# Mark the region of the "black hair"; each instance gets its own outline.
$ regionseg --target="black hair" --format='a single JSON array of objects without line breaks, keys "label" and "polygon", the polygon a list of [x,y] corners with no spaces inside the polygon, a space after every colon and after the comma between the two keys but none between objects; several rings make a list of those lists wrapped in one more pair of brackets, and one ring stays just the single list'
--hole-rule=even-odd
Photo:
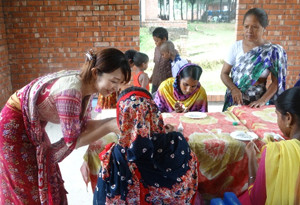
[{"label": "black hair", "polygon": [[260,24],[263,28],[266,28],[267,27],[269,22],[268,21],[268,16],[266,12],[265,11],[265,10],[258,8],[253,8],[249,10],[245,13],[243,20],[243,24],[244,24],[246,17],[250,15],[254,15],[258,20]]},{"label": "black hair", "polygon": [[200,77],[202,73],[202,68],[199,66],[195,64],[187,64],[189,65],[184,65],[185,67],[179,74],[179,75],[181,79],[184,78],[189,77],[194,79],[195,80],[199,81]]},{"label": "black hair", "polygon": [[124,82],[126,83],[130,81],[131,75],[131,70],[127,59],[124,53],[117,49],[113,48],[108,48],[100,51],[94,54],[93,51],[89,51],[88,54],[90,57],[90,59],[87,59],[83,66],[81,71],[80,76],[83,80],[84,83],[90,83],[90,82],[92,78],[92,68],[96,68],[97,69],[97,73],[100,77],[103,73],[111,73],[120,68],[121,68],[122,73],[124,76]]},{"label": "black hair", "polygon": [[137,52],[134,56],[133,60],[134,64],[135,65],[139,67],[140,66],[144,63],[147,63],[149,61],[149,57],[145,54],[140,52]]},{"label": "black hair", "polygon": [[135,50],[131,49],[129,50],[128,50],[124,53],[127,58],[128,59],[129,63],[133,63],[133,61],[134,55],[138,52]]},{"label": "black hair", "polygon": [[299,104],[300,100],[300,87],[294,87],[284,91],[284,92],[280,94],[275,102],[276,109],[282,114],[284,115],[288,112],[292,114],[292,115],[296,115],[298,120],[298,126],[300,123],[300,108]]},{"label": "black hair", "polygon": [[130,92],[135,91],[139,91],[143,92],[148,95],[151,99],[153,99],[151,93],[150,95],[149,91],[141,87],[137,87],[133,86],[125,89],[119,94],[118,98],[117,102],[118,101],[125,95]]},{"label": "black hair", "polygon": [[165,28],[161,27],[157,27],[157,29],[156,27],[152,33],[152,36],[159,38],[163,40],[165,37],[167,41],[168,39],[168,32]]}]

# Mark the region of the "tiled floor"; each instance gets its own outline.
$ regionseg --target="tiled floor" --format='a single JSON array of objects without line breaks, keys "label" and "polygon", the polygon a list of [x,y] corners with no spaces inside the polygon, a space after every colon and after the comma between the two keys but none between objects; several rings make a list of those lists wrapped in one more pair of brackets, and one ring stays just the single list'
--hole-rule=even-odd
[{"label": "tiled floor", "polygon": [[[85,146],[73,151],[70,155],[59,164],[61,169],[62,175],[65,182],[65,187],[68,192],[68,199],[69,205],[91,205],[93,198],[93,193],[90,187],[86,188],[86,186],[82,178],[80,171],[80,167],[83,161],[83,156],[88,146]],[[49,123],[46,128],[47,132],[50,137],[52,142],[59,140],[62,136],[61,130],[59,125]],[[222,110],[223,102],[210,102],[208,105],[209,112],[221,112]],[[104,117],[115,116],[115,110],[104,110],[102,115],[93,112],[93,117],[98,119]]]}]

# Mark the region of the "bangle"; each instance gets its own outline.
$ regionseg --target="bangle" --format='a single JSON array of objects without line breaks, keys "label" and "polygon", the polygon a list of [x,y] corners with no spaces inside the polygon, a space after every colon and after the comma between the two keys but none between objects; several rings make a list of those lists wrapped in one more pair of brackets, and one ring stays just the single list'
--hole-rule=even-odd
[{"label": "bangle", "polygon": [[236,89],[238,89],[236,86],[230,89],[229,87],[229,89],[231,92]]},{"label": "bangle", "polygon": [[257,178],[254,176],[249,176],[249,180]]}]

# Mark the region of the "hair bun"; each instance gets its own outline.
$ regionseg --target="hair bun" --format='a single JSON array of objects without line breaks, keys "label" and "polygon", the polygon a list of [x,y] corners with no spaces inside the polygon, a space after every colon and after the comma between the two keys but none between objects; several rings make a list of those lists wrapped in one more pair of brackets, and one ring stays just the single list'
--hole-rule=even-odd
[{"label": "hair bun", "polygon": [[86,61],[93,61],[91,60],[95,59],[96,56],[95,55],[93,50],[91,49],[85,54],[86,57]]}]

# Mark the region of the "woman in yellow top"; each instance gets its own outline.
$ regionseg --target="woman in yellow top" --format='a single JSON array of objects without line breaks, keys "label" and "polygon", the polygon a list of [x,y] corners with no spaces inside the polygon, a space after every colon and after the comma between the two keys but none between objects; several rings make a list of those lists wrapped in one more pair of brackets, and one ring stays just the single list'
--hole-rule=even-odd
[{"label": "woman in yellow top", "polygon": [[245,149],[249,159],[248,163],[249,173],[249,194],[247,193],[240,198],[242,204],[253,204],[257,205],[262,204],[270,204],[274,205],[279,204],[286,204],[293,205],[300,204],[300,108],[299,104],[300,98],[300,87],[295,87],[283,92],[278,98],[275,104],[276,106],[277,122],[279,127],[282,132],[289,140],[285,140],[278,142],[271,142],[264,147],[259,165],[257,164],[256,153],[253,142],[250,142]]},{"label": "woman in yellow top", "polygon": [[182,112],[193,111],[207,112],[207,97],[205,89],[201,85],[199,81],[200,77],[202,73],[202,68],[196,64],[192,64],[188,63],[181,67],[177,74],[176,78],[169,78],[161,83],[157,92],[156,92],[154,100],[158,107],[161,112],[172,112],[174,111],[178,113]]}]

